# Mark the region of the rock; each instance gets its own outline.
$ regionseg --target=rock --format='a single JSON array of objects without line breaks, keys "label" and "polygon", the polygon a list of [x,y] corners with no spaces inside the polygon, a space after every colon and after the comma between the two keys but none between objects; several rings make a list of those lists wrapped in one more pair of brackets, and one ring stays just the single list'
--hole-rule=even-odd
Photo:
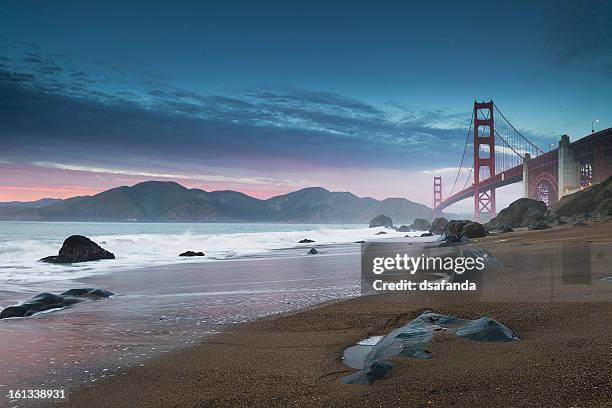
[{"label": "rock", "polygon": [[423,233],[419,236],[422,237],[429,237],[434,235],[430,232],[426,232],[424,233]]},{"label": "rock", "polygon": [[309,239],[303,239],[297,242],[301,244],[304,243],[313,243],[316,241]]},{"label": "rock", "polygon": [[440,217],[439,218],[435,218],[431,224],[429,231],[435,235],[439,235],[443,234],[446,230],[449,222],[447,219]]},{"label": "rock", "polygon": [[355,241],[355,243],[360,244],[362,244],[366,242],[367,241],[361,240],[357,241]]},{"label": "rock", "polygon": [[20,305],[12,306],[6,308],[0,312],[0,319],[15,317],[28,317],[32,315],[46,310],[59,309],[90,299],[95,299],[108,298],[115,295],[111,292],[99,289],[87,288],[82,289],[71,289],[59,295],[45,292],[38,295],[28,300]]},{"label": "rock", "polygon": [[385,235],[388,233],[384,231],[380,231],[375,234],[376,235]]},{"label": "rock", "polygon": [[499,230],[499,232],[506,233],[513,232],[514,230],[511,225],[504,224]]},{"label": "rock", "polygon": [[316,254],[320,253],[314,248],[311,248],[308,253],[310,255]]},{"label": "rock", "polygon": [[371,228],[378,227],[393,228],[393,223],[391,218],[384,215],[379,215],[373,219],[369,224],[370,229]]},{"label": "rock", "polygon": [[378,380],[383,379],[390,378],[394,365],[386,360],[376,360],[371,364],[367,370],[361,370],[350,376],[346,377],[343,381],[348,384],[359,385],[371,385]]},{"label": "rock", "polygon": [[410,227],[406,226],[407,225],[403,225],[398,228],[397,229],[398,232],[409,232],[411,231]]},{"label": "rock", "polygon": [[[376,343],[368,352],[363,363],[364,368],[348,376],[343,378],[343,382],[351,384],[371,385],[373,381],[383,378],[388,378],[394,366],[385,360],[398,356],[402,356],[418,359],[433,359],[431,344],[435,341],[435,331],[441,331],[478,342],[505,342],[516,341],[520,338],[507,327],[493,319],[485,316],[475,320],[462,319],[449,315],[443,315],[430,311],[426,311],[419,316],[405,325],[390,332]],[[478,347],[475,342],[474,347]]]},{"label": "rock", "polygon": [[580,220],[578,220],[573,223],[574,226],[585,226],[587,225],[584,221]]},{"label": "rock", "polygon": [[542,201],[539,201],[527,198],[522,198],[513,202],[506,208],[501,211],[496,217],[486,224],[486,228],[489,230],[496,230],[505,225],[515,228],[528,226],[545,220],[547,213],[546,203]]},{"label": "rock", "polygon": [[187,251],[182,253],[178,256],[183,257],[200,257],[205,256],[205,253],[201,252]]},{"label": "rock", "polygon": [[612,214],[612,175],[603,182],[578,191],[572,194],[562,197],[553,209],[554,216],[558,218],[563,216],[568,217],[572,217],[585,219],[589,219],[593,214],[604,218]]},{"label": "rock", "polygon": [[51,256],[43,258],[39,261],[44,262],[60,264],[74,263],[101,260],[104,259],[115,259],[114,254],[104,249],[97,244],[86,237],[78,235],[73,235],[65,240],[59,252],[58,256]]},{"label": "rock", "polygon": [[547,222],[541,221],[536,223],[528,225],[528,230],[542,230],[551,228],[551,226],[546,223]]},{"label": "rock", "polygon": [[486,237],[486,231],[483,225],[477,222],[470,222],[464,225],[461,231],[461,236],[469,239],[473,238]]},{"label": "rock", "polygon": [[508,342],[518,340],[518,337],[509,328],[493,319],[485,317],[469,322],[456,331],[456,335],[462,337],[477,341],[504,342]]},{"label": "rock", "polygon": [[463,245],[469,243],[469,239],[466,238],[459,235],[452,235],[446,234],[439,237],[439,239],[435,241],[433,245],[424,248],[439,248],[455,246]]},{"label": "rock", "polygon": [[461,236],[462,234],[463,227],[471,222],[470,220],[452,220],[448,222],[446,230],[446,234],[448,235],[457,236]]},{"label": "rock", "polygon": [[412,231],[428,231],[431,226],[430,222],[428,220],[421,218],[416,218],[413,222],[408,228]]},{"label": "rock", "polygon": [[106,290],[91,288],[82,288],[78,289],[71,289],[60,294],[60,296],[84,297],[96,299],[103,298],[109,298],[114,295],[114,293]]}]

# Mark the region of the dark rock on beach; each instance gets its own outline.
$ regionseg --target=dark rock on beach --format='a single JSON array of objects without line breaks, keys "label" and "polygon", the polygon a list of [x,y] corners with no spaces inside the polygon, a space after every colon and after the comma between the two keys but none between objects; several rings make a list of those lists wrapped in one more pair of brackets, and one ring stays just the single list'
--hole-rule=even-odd
[{"label": "dark rock on beach", "polygon": [[313,243],[316,241],[309,239],[303,239],[298,242],[299,243]]},{"label": "dark rock on beach", "polygon": [[384,231],[380,231],[375,234],[376,235],[385,235],[388,233]]},{"label": "dark rock on beach", "polygon": [[351,375],[344,378],[343,382],[347,384],[360,385],[371,385],[378,380],[390,378],[394,365],[386,360],[376,360],[371,364],[367,370],[361,370]]},{"label": "dark rock on beach", "polygon": [[308,253],[310,255],[316,254],[320,253],[314,248],[311,248]]},{"label": "dark rock on beach", "polygon": [[401,225],[400,227],[396,229],[399,232],[410,232],[411,230],[409,226],[405,225]]},{"label": "dark rock on beach", "polygon": [[20,305],[10,306],[0,312],[0,319],[15,317],[28,317],[32,315],[46,310],[59,309],[87,300],[94,300],[108,298],[115,294],[101,289],[87,288],[81,289],[71,289],[59,295],[45,292],[38,295],[26,301]]},{"label": "dark rock on beach", "polygon": [[368,353],[363,364],[363,369],[343,378],[343,382],[350,384],[363,385],[371,385],[375,380],[389,377],[394,366],[385,360],[399,355],[419,359],[432,359],[431,344],[433,343],[435,331],[444,331],[477,342],[509,342],[519,340],[518,336],[510,329],[501,323],[489,317],[482,317],[475,320],[461,319],[454,316],[440,314],[430,311],[426,311],[419,316],[405,325],[392,331],[381,339]]},{"label": "dark rock on beach", "polygon": [[506,225],[513,228],[524,227],[544,221],[547,215],[547,208],[545,202],[527,198],[522,198],[513,202],[506,208],[501,211],[496,217],[486,224],[486,228],[489,230],[496,230]]},{"label": "dark rock on beach", "polygon": [[486,237],[486,231],[483,225],[477,222],[471,222],[465,225],[464,225],[461,231],[461,236],[471,239],[473,238]]},{"label": "dark rock on beach", "polygon": [[378,227],[393,228],[393,222],[391,218],[384,215],[378,215],[378,216],[371,220],[369,224],[370,229],[371,228]]},{"label": "dark rock on beach", "polygon": [[424,233],[423,233],[419,236],[422,237],[429,237],[434,235],[430,232],[426,232]]},{"label": "dark rock on beach", "polygon": [[542,230],[551,228],[551,226],[546,223],[547,222],[541,221],[536,223],[528,225],[528,230]]},{"label": "dark rock on beach", "polygon": [[449,221],[445,218],[439,217],[440,218],[435,218],[431,224],[429,231],[434,234],[436,235],[440,235],[444,233],[446,231],[447,227]]},{"label": "dark rock on beach", "polygon": [[467,220],[452,220],[448,222],[446,230],[446,234],[449,235],[457,236],[461,236],[462,234],[463,227],[473,221]]},{"label": "dark rock on beach", "polygon": [[183,257],[200,257],[205,256],[205,253],[201,252],[187,251],[182,253],[178,256]]},{"label": "dark rock on beach", "polygon": [[41,262],[46,262],[50,263],[63,264],[93,261],[105,259],[115,259],[114,254],[104,249],[88,238],[80,235],[73,235],[65,240],[57,256],[50,256],[40,259]]}]

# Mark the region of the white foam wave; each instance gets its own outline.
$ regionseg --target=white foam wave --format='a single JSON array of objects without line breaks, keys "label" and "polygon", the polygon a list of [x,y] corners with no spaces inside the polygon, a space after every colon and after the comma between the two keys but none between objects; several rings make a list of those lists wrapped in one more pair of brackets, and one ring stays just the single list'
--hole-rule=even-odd
[{"label": "white foam wave", "polygon": [[[39,259],[57,253],[66,235],[43,238],[0,241],[0,282],[16,284],[74,279],[97,273],[104,273],[138,267],[165,264],[224,260],[256,255],[269,255],[280,254],[279,250],[298,246],[329,245],[384,238],[403,237],[407,234],[388,230],[386,235],[375,235],[384,228],[330,228],[322,226],[305,230],[295,226],[296,230],[292,231],[247,232],[231,233],[199,233],[188,232],[167,234],[161,233],[131,233],[88,235],[91,239],[115,254],[117,259],[70,265],[54,265],[37,262]],[[205,258],[179,258],[179,254],[187,250],[206,252]],[[297,244],[303,238],[314,240],[315,244]]]}]

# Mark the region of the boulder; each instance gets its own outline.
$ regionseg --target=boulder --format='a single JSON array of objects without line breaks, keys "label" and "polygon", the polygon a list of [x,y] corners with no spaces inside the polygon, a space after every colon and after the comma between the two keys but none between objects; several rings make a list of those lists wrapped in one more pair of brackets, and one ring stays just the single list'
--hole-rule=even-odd
[{"label": "boulder", "polygon": [[420,237],[429,237],[434,235],[430,232],[424,232],[426,233],[421,233]]},{"label": "boulder", "polygon": [[398,228],[397,229],[398,232],[409,232],[411,231],[410,227],[406,225],[403,225]]},{"label": "boulder", "polygon": [[183,257],[200,257],[205,256],[205,253],[201,252],[187,251],[182,253],[178,256]]},{"label": "boulder", "polygon": [[57,256],[49,256],[41,259],[40,261],[50,263],[63,264],[93,261],[105,259],[115,259],[114,254],[104,249],[88,238],[80,235],[73,235],[65,240]]},{"label": "boulder", "polygon": [[551,226],[546,223],[547,222],[541,221],[533,224],[531,224],[528,226],[528,230],[542,230],[551,228]]},{"label": "boulder", "polygon": [[447,226],[449,222],[447,219],[440,217],[439,218],[435,218],[431,224],[429,231],[435,235],[439,235],[443,234],[446,230]]},{"label": "boulder", "polygon": [[87,288],[81,289],[71,289],[59,295],[45,292],[38,295],[26,301],[19,305],[7,307],[0,312],[0,319],[15,317],[28,317],[43,311],[55,309],[60,309],[87,300],[107,298],[115,295],[111,292],[99,289]]},{"label": "boulder", "polygon": [[452,220],[448,222],[446,230],[446,234],[448,235],[461,236],[462,234],[463,227],[471,222],[470,220]]},{"label": "boulder", "polygon": [[390,378],[394,366],[391,362],[384,360],[376,360],[369,366],[367,370],[361,370],[351,375],[344,378],[343,382],[347,384],[360,385],[371,385],[378,380]]},{"label": "boulder", "polygon": [[505,224],[499,228],[499,232],[506,233],[512,232],[515,230],[509,225]]},{"label": "boulder", "polygon": [[378,227],[393,228],[393,223],[391,218],[384,215],[379,215],[369,222],[369,227],[371,228]]},{"label": "boulder", "polygon": [[461,236],[469,239],[473,238],[486,237],[486,231],[483,225],[477,222],[469,222],[468,224],[464,225],[461,231]]},{"label": "boulder", "polygon": [[428,231],[431,226],[430,222],[428,220],[421,218],[416,218],[413,222],[408,228],[412,231]]},{"label": "boulder", "polygon": [[501,211],[496,217],[486,224],[486,228],[489,230],[496,230],[505,225],[507,225],[513,228],[529,226],[529,225],[538,223],[545,220],[547,215],[547,207],[545,202],[527,198],[522,198],[513,202],[506,208]]},{"label": "boulder", "polygon": [[320,253],[314,248],[311,248],[308,253],[310,255],[316,254]]},{"label": "boulder", "polygon": [[376,235],[385,235],[388,233],[384,231],[380,231],[375,234]]},{"label": "boulder", "polygon": [[301,244],[304,243],[313,243],[316,241],[309,239],[303,239],[297,242]]}]

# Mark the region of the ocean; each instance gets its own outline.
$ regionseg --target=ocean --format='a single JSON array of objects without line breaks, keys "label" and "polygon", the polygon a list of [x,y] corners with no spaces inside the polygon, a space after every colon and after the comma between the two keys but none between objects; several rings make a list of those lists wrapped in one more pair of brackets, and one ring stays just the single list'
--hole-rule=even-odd
[{"label": "ocean", "polygon": [[[384,237],[404,237],[405,233],[386,230],[389,234],[380,236],[374,235],[383,228],[368,228],[364,225],[346,224],[281,224],[259,223],[116,223],[0,222],[0,282],[5,290],[18,290],[23,284],[75,279],[101,273],[106,273],[155,265],[216,261],[256,256],[284,256],[283,249],[304,246],[337,244]],[[116,255],[116,259],[69,265],[55,265],[38,262],[43,257],[57,254],[64,240],[71,235],[85,235]],[[203,258],[186,258],[177,256],[186,250],[201,251],[207,255]],[[303,238],[314,240],[315,244],[297,244]]]}]

